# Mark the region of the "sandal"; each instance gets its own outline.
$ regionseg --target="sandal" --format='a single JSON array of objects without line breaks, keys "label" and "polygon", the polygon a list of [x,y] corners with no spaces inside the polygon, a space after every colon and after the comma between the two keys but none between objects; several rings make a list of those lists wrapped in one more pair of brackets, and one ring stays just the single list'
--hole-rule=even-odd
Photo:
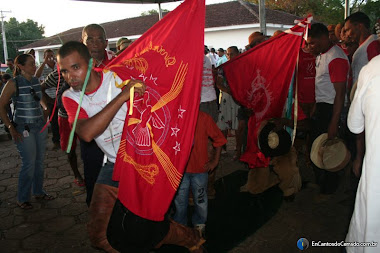
[{"label": "sandal", "polygon": [[75,178],[74,181],[74,183],[80,187],[86,186],[85,185],[85,181],[82,179]]},{"label": "sandal", "polygon": [[31,203],[29,202],[25,202],[21,203],[17,202],[17,204],[20,208],[25,210],[32,209],[33,207]]},{"label": "sandal", "polygon": [[56,198],[50,195],[45,193],[46,194],[36,196],[34,197],[38,200],[47,200],[47,201],[55,199]]}]

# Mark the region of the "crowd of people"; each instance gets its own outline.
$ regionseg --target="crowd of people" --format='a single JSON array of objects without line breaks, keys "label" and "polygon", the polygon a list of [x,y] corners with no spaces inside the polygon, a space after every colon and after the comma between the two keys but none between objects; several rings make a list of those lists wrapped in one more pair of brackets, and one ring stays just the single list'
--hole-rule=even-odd
[{"label": "crowd of people", "polygon": [[[37,69],[33,49],[7,61],[8,68],[1,78],[2,88],[0,99],[0,117],[16,145],[22,161],[19,175],[17,205],[24,210],[34,208],[30,201],[32,195],[37,199],[48,201],[56,198],[43,190],[44,169],[43,165],[47,139],[47,131],[44,127],[48,117],[52,131],[52,141],[55,149],[61,149],[68,152],[67,157],[74,174],[74,182],[80,187],[86,187],[87,196],[86,202],[89,207],[88,234],[93,246],[109,252],[147,252],[164,244],[174,244],[186,247],[192,252],[203,252],[202,246],[206,232],[208,199],[215,198],[215,172],[221,155],[226,153],[227,137],[235,135],[236,141],[234,160],[239,160],[246,144],[248,119],[254,114],[254,110],[241,106],[232,96],[230,87],[220,66],[238,56],[242,51],[232,45],[225,50],[205,47],[199,112],[191,154],[173,203],[172,219],[166,218],[161,221],[151,221],[130,212],[118,198],[118,182],[112,180],[114,165],[126,114],[126,108],[121,106],[130,98],[129,90],[133,87],[138,94],[144,94],[146,87],[143,82],[130,80],[123,90],[110,84],[124,82],[112,71],[102,72],[105,66],[133,42],[123,36],[117,43],[117,53],[107,50],[108,41],[103,26],[91,24],[83,29],[80,42],[67,42],[56,53],[48,48],[44,53],[44,60]],[[312,23],[304,48],[299,48],[299,61],[297,74],[299,111],[297,118],[299,131],[305,133],[307,149],[310,153],[312,141],[325,132],[330,140],[340,136],[345,141],[352,155],[352,169],[355,176],[361,178],[353,217],[347,237],[348,241],[376,241],[377,229],[375,225],[365,226],[368,222],[376,223],[377,199],[376,169],[377,161],[373,145],[376,141],[376,84],[374,80],[378,80],[380,45],[377,35],[372,33],[368,16],[361,12],[351,14],[343,23],[326,26],[320,23]],[[341,173],[328,171],[313,164],[315,180],[320,189],[320,198],[325,199],[336,191]],[[83,88],[85,76],[89,75],[71,149],[68,151],[69,137],[80,99],[79,93]],[[249,50],[267,39],[261,32],[254,32],[249,37],[245,50]],[[79,174],[76,151],[76,140],[79,139],[84,175]],[[190,197],[195,207],[192,219],[188,220],[187,210]],[[273,37],[280,35],[284,31],[276,31]],[[111,125],[114,132],[107,131]]]}]

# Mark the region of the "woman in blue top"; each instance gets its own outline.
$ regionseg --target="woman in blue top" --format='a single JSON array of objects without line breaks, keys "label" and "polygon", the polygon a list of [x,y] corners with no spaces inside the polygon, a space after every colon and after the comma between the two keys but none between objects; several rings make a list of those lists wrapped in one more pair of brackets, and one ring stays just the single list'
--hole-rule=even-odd
[{"label": "woman in blue top", "polygon": [[[16,144],[21,157],[22,163],[21,169],[19,175],[17,200],[17,204],[23,209],[29,209],[34,208],[30,202],[31,193],[38,199],[49,200],[55,199],[43,190],[44,169],[43,164],[46,146],[47,130],[41,131],[45,123],[44,113],[48,109],[42,100],[41,86],[38,79],[34,76],[36,69],[34,57],[28,54],[21,54],[15,60],[15,78],[8,81],[0,97],[0,116]],[[15,124],[9,119],[5,108],[10,99],[12,99],[15,110],[12,120]]]}]

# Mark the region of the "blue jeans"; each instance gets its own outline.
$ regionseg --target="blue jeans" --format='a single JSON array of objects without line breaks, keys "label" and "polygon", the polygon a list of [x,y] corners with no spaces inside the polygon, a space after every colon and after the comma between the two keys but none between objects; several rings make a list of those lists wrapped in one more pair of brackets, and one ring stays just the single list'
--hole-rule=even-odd
[{"label": "blue jeans", "polygon": [[114,167],[114,163],[107,162],[101,169],[98,176],[96,183],[97,184],[103,184],[112,186],[118,188],[119,184],[119,182],[117,181],[113,181],[112,178]]},{"label": "blue jeans", "polygon": [[[44,165],[43,165],[46,147],[46,141],[48,132],[46,128],[44,132],[40,133],[41,130],[44,125],[43,121],[38,122],[40,123],[27,124],[30,129],[28,137],[23,137],[22,142],[17,143],[17,148],[20,155],[22,163],[21,168],[19,175],[18,186],[18,194],[17,198],[20,203],[30,201],[31,195],[31,191],[33,195],[42,195],[46,193],[43,189],[44,169]],[[15,128],[19,133],[23,134],[25,128],[25,124],[20,124]]]},{"label": "blue jeans", "polygon": [[204,173],[184,173],[181,184],[178,189],[174,200],[176,211],[173,217],[173,220],[184,225],[187,225],[187,217],[188,201],[190,186],[192,191],[194,200],[194,212],[192,216],[192,222],[193,226],[201,224],[205,224],[207,219],[208,205],[207,189],[208,179],[208,172]]}]

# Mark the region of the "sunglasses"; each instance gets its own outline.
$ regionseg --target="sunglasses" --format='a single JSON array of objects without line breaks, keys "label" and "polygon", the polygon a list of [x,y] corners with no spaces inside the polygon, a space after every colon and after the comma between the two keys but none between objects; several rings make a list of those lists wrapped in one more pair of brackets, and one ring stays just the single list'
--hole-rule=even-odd
[{"label": "sunglasses", "polygon": [[35,101],[39,102],[40,101],[40,97],[38,97],[34,89],[32,87],[30,90],[30,93],[33,97]]}]

